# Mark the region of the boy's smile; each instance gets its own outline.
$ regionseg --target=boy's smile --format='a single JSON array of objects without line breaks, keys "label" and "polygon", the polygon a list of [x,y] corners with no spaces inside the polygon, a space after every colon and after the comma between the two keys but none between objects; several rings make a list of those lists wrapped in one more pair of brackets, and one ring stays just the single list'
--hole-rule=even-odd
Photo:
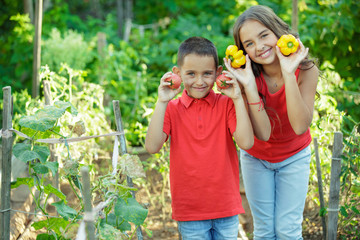
[{"label": "boy's smile", "polygon": [[190,54],[185,57],[183,63],[181,67],[174,67],[173,71],[181,76],[184,86],[187,92],[190,97],[199,99],[205,97],[213,87],[217,75],[221,72],[222,68],[216,68],[213,56],[202,56],[195,54]]}]

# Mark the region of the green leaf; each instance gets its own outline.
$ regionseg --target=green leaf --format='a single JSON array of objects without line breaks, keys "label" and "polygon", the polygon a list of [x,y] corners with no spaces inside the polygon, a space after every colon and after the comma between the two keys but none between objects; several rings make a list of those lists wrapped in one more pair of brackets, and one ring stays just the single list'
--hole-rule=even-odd
[{"label": "green leaf", "polygon": [[41,131],[43,132],[49,129],[53,128],[56,122],[65,112],[66,111],[68,111],[74,115],[77,115],[78,112],[72,104],[68,102],[67,102],[58,101],[53,104],[55,105],[46,106],[42,109],[37,110],[34,115],[22,117],[19,122],[20,126],[29,128],[35,130]]},{"label": "green leaf", "polygon": [[341,206],[340,208],[340,212],[344,217],[348,217],[348,214],[344,206]]},{"label": "green leaf", "polygon": [[106,223],[111,225],[122,231],[131,231],[131,226],[129,222],[125,221],[122,217],[118,216],[113,213],[111,213],[106,217],[108,218],[101,219],[101,223]]},{"label": "green leaf", "polygon": [[36,238],[36,240],[56,240],[56,238],[52,235],[44,233],[40,234],[38,234]]},{"label": "green leaf", "polygon": [[59,108],[67,111],[73,115],[76,116],[78,113],[77,109],[69,102],[56,101],[53,105]]},{"label": "green leaf", "polygon": [[319,216],[322,217],[326,215],[327,211],[327,209],[325,208],[321,208],[319,211]]},{"label": "green leaf", "polygon": [[70,223],[62,218],[50,218],[45,220],[44,220],[33,223],[32,226],[35,230],[39,230],[40,229],[45,228],[49,230],[53,230],[56,234],[61,235],[61,229],[66,229],[66,228],[68,225]]},{"label": "green leaf", "polygon": [[355,206],[351,206],[351,210],[355,213],[358,214],[360,214],[360,212]]},{"label": "green leaf", "polygon": [[60,216],[61,216],[66,220],[72,219],[77,215],[77,211],[70,207],[65,204],[63,200],[61,200],[61,201],[50,204],[54,206],[55,206],[56,209]]},{"label": "green leaf", "polygon": [[27,178],[17,178],[16,181],[12,182],[11,183],[11,189],[17,188],[19,186],[24,184],[30,186],[28,187],[32,187],[34,186],[34,182],[33,178],[29,177]]},{"label": "green leaf", "polygon": [[47,167],[41,163],[36,163],[32,165],[31,166],[35,173],[40,174],[47,174],[49,171],[48,167]]},{"label": "green leaf", "polygon": [[47,146],[43,146],[35,145],[32,150],[32,148],[31,144],[21,143],[17,143],[13,148],[13,152],[14,156],[21,160],[25,162],[28,162],[33,160],[38,159],[42,162],[45,162],[50,154],[50,152]]},{"label": "green leaf", "polygon": [[119,230],[108,224],[105,223],[100,225],[99,238],[101,240],[116,239],[120,240],[127,239],[129,238],[123,233]]},{"label": "green leaf", "polygon": [[59,166],[58,162],[47,162],[49,161],[45,162],[44,164],[48,169],[52,171],[53,176],[55,176]]},{"label": "green leaf", "polygon": [[36,112],[36,115],[30,116],[26,116],[20,119],[19,124],[20,126],[29,128],[35,130],[44,132],[45,131],[52,128],[55,124],[57,120],[57,118],[53,116],[48,116],[48,113],[41,109]]},{"label": "green leaf", "polygon": [[50,150],[49,150],[48,146],[46,146],[34,145],[33,150],[35,152],[39,155],[39,159],[42,163],[46,162],[46,161],[50,154]]},{"label": "green leaf", "polygon": [[67,203],[66,198],[66,196],[59,190],[54,187],[50,184],[49,184],[45,186],[44,191],[47,195],[48,194],[52,193],[62,200],[64,200],[65,203]]},{"label": "green leaf", "polygon": [[148,210],[144,208],[133,198],[128,198],[126,202],[124,199],[118,198],[115,207],[115,213],[117,216],[121,216],[123,218],[127,221],[134,223],[135,225],[139,225],[143,224],[147,216],[148,212]]},{"label": "green leaf", "polygon": [[79,182],[79,178],[78,175],[74,175],[70,176],[70,177],[76,187],[80,190],[82,189],[82,185],[80,181]]}]

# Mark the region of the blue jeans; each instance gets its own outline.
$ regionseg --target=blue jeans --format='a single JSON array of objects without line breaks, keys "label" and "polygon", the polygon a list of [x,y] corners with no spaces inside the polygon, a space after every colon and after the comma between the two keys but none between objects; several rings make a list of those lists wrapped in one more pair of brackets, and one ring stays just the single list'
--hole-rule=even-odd
[{"label": "blue jeans", "polygon": [[183,240],[236,240],[238,235],[238,231],[239,221],[238,215],[234,215],[236,216],[214,219],[209,220],[193,221],[178,221],[178,228]]},{"label": "blue jeans", "polygon": [[276,163],[270,163],[266,161],[258,159],[241,150],[241,167],[243,180],[246,194],[252,214],[254,223],[254,240],[262,239],[286,239],[297,240],[302,239],[302,229],[303,213],[308,187],[311,151],[309,146],[282,162]]}]

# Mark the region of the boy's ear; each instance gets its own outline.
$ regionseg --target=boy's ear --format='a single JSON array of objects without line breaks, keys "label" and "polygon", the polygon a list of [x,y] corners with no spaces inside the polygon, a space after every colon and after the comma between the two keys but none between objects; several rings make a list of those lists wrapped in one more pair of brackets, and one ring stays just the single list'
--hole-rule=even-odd
[{"label": "boy's ear", "polygon": [[180,71],[179,67],[175,66],[172,68],[172,72],[180,76]]},{"label": "boy's ear", "polygon": [[221,65],[219,65],[216,72],[216,76],[218,76],[222,73],[223,69],[223,66]]}]

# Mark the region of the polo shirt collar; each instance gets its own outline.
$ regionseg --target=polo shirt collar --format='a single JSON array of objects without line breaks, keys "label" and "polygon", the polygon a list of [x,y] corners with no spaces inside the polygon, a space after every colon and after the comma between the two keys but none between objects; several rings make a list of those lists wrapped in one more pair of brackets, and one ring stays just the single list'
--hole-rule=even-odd
[{"label": "polo shirt collar", "polygon": [[[181,103],[187,108],[195,101],[200,99],[198,99],[193,98],[189,96],[188,97],[187,91],[184,89],[182,94],[180,98]],[[216,96],[215,92],[211,89],[209,93],[206,97],[202,98],[199,100],[203,100],[206,102],[212,107],[214,106],[216,98]]]}]

